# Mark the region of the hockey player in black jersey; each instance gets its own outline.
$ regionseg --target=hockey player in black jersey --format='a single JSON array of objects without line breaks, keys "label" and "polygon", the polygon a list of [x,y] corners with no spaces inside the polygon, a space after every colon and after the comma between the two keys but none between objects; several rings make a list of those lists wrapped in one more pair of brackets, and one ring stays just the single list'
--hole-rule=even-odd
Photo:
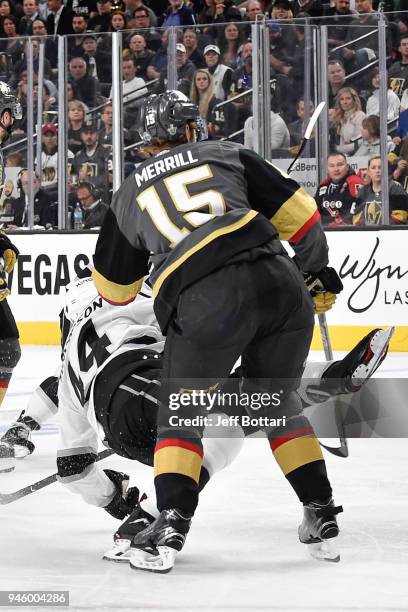
[{"label": "hockey player in black jersey", "polygon": [[[316,297],[329,308],[333,303],[333,295],[341,291],[342,284],[335,271],[328,267],[328,248],[314,200],[292,179],[251,151],[227,142],[201,141],[199,110],[178,92],[170,91],[147,99],[141,113],[139,131],[155,156],[143,162],[116,193],[98,239],[94,259],[94,281],[101,297],[117,305],[129,303],[137,295],[150,258],[154,268],[152,275],[155,313],[162,331],[166,336],[157,441],[154,462],[156,494],[160,516],[151,528],[138,536],[134,543],[141,551],[141,568],[161,571],[171,568],[177,552],[181,550],[197,505],[202,458],[202,427],[172,427],[170,423],[169,396],[189,392],[192,404],[196,392],[215,388],[228,374],[241,354],[244,386],[248,391],[281,392],[280,413],[290,415],[290,430],[265,429],[273,452],[284,474],[305,506],[313,502],[321,505],[315,516],[325,515],[332,524],[336,512],[320,446],[308,422],[301,414],[301,406],[295,393],[310,346],[314,322],[313,302],[299,270],[283,248],[280,239],[288,240],[294,249],[298,266],[309,278],[318,279],[323,291]],[[190,405],[178,413],[185,418],[205,412]],[[256,417],[275,415],[271,408],[256,413]],[[148,559],[152,546],[159,558]],[[329,536],[338,535],[333,528]]]},{"label": "hockey player in black jersey", "polygon": [[[6,299],[10,293],[7,282],[6,275],[13,270],[18,254],[18,250],[4,233],[0,231],[0,257],[2,261],[0,268],[0,406],[4,398],[14,369],[20,357],[19,333],[12,313]],[[22,114],[20,105],[14,93],[6,83],[0,81],[0,146],[4,143],[8,138],[15,120],[21,119]],[[5,460],[10,459],[10,465],[12,470],[12,463],[13,449],[6,444],[0,442],[0,456]],[[5,182],[3,156],[0,148],[0,200],[2,197],[2,193]]]},{"label": "hockey player in black jersey", "polygon": [[[153,315],[153,306],[149,288],[146,284],[134,302],[120,309],[101,301],[89,277],[76,280],[69,286],[61,319],[64,361],[60,379],[61,386],[59,415],[62,437],[58,461],[59,481],[92,504],[100,506],[120,520],[130,513],[129,519],[116,531],[114,548],[104,555],[107,560],[131,562],[135,550],[130,547],[132,538],[158,515],[154,491],[149,491],[135,508],[138,500],[136,489],[127,487],[128,477],[112,470],[102,471],[96,463],[97,432],[115,452],[128,458],[152,465],[156,440],[159,386],[161,375],[163,341]],[[308,362],[298,391],[305,406],[316,403],[319,390],[319,402],[328,396],[356,391],[372,374],[385,357],[392,330],[373,330],[342,360],[329,363]],[[41,428],[45,421],[58,410],[58,377],[52,376],[44,380],[30,399],[27,408],[5,434],[3,439],[15,448],[17,457],[34,449],[29,433]],[[241,447],[244,435],[252,434],[255,429],[232,424],[218,428],[219,438],[214,437],[214,429],[204,441],[204,460],[200,475],[200,490],[205,486],[211,476],[231,463]],[[226,382],[229,392],[239,393],[240,373],[238,368]],[[231,406],[223,412],[242,418],[246,411],[238,412]]]}]

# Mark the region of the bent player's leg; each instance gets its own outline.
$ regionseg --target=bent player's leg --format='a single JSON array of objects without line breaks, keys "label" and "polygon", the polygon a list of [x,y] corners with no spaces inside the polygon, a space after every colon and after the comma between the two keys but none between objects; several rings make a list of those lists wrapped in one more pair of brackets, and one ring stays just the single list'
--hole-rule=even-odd
[{"label": "bent player's leg", "polygon": [[347,393],[353,393],[359,391],[379,367],[386,357],[391,339],[395,329],[393,326],[386,330],[374,329],[363,338],[357,344],[343,359],[329,362],[320,362],[308,361],[306,365],[298,391],[304,403],[309,405],[326,401],[330,396]]},{"label": "bent player's leg", "polygon": [[44,422],[46,422],[51,416],[55,415],[58,409],[58,380],[57,376],[51,376],[41,382],[30,398],[26,408],[20,414],[16,422],[12,423],[1,439],[13,447],[17,458],[22,458],[32,453],[35,448],[34,444],[31,439],[31,433],[40,429]]},{"label": "bent player's leg", "polygon": [[12,373],[20,358],[21,352],[19,341],[19,333],[12,313],[6,300],[0,301],[0,407],[2,403],[8,388]]}]

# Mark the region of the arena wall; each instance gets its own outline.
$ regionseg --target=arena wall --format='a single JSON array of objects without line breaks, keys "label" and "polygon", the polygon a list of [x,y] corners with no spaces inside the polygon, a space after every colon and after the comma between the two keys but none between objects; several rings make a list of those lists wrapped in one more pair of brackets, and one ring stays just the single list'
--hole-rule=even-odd
[{"label": "arena wall", "polygon": [[[390,348],[395,351],[408,351],[408,266],[407,251],[408,233],[401,229],[391,228],[383,231],[354,231],[346,229],[326,232],[330,248],[330,262],[339,272],[345,287],[334,308],[327,315],[334,350],[348,350],[371,328],[399,324]],[[64,295],[64,286],[91,261],[97,237],[96,232],[16,232],[13,238],[21,253],[11,280],[12,294],[9,300],[20,330],[22,343],[33,344],[59,344],[58,316]],[[317,350],[322,348],[319,330],[316,326],[312,347]]]}]

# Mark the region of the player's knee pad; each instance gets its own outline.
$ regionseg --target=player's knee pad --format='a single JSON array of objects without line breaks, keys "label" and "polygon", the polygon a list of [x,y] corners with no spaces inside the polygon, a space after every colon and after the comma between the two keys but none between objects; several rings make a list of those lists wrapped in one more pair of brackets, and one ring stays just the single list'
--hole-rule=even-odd
[{"label": "player's knee pad", "polygon": [[19,341],[17,338],[8,338],[6,339],[0,339],[0,370],[12,370],[17,364],[21,356],[21,351]]},{"label": "player's knee pad", "polygon": [[[203,444],[203,453],[204,451],[203,465],[211,476],[230,465],[235,459],[241,451],[244,441],[244,433],[242,429],[239,425],[230,424],[217,427],[211,427],[206,431],[204,429]],[[220,415],[223,417],[228,418],[226,415]]]}]

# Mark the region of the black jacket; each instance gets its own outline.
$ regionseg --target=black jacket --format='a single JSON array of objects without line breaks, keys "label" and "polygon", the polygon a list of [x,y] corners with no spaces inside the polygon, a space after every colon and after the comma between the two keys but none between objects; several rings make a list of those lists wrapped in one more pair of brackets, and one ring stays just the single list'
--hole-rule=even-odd
[{"label": "black jacket", "polygon": [[[46,226],[47,224],[56,225],[57,221],[56,217],[57,211],[56,207],[51,207],[51,200],[44,190],[40,189],[34,196],[34,224],[37,225]],[[25,194],[22,192],[19,198],[15,198],[12,203],[14,215],[14,225],[21,227],[27,225],[27,218]]]},{"label": "black jacket", "polygon": [[[56,35],[66,35],[74,33],[72,25],[72,21],[74,14],[69,8],[63,7],[58,23]],[[48,15],[46,22],[46,26],[48,34],[54,36],[55,15],[52,13]]]}]

